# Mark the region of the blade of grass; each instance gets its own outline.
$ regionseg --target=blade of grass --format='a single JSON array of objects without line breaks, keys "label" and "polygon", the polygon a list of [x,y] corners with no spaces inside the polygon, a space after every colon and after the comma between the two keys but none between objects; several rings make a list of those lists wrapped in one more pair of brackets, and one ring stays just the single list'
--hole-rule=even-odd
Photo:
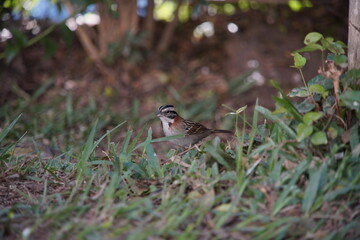
[{"label": "blade of grass", "polygon": [[[247,151],[247,157],[251,153],[253,145],[257,131],[257,127],[255,127],[258,123],[258,111],[254,111],[253,116],[252,126],[251,129],[249,143]],[[256,99],[255,110],[258,105],[259,107],[258,103],[258,99]]]},{"label": "blade of grass", "polygon": [[291,138],[296,139],[296,133],[285,123],[284,123],[282,119],[277,116],[272,114],[269,110],[263,107],[259,106],[258,106],[254,109],[264,115],[265,117],[278,124]]},{"label": "blade of grass", "polygon": [[318,195],[318,191],[320,186],[321,179],[325,178],[327,174],[327,164],[325,163],[316,171],[310,171],[310,179],[305,190],[304,197],[302,203],[302,210],[308,214],[314,202],[317,195]]},{"label": "blade of grass", "polygon": [[273,208],[272,212],[272,216],[275,216],[283,207],[287,205],[287,203],[292,199],[291,195],[289,198],[289,194],[293,191],[296,184],[296,183],[301,175],[306,171],[309,165],[309,161],[302,161],[294,170],[294,172],[290,181],[285,187],[284,185],[284,189],[279,196],[276,201]]},{"label": "blade of grass", "polygon": [[17,116],[19,117],[17,117],[7,126],[1,131],[0,136],[0,144],[2,141],[7,135],[17,122],[20,118],[23,115],[21,114],[19,115]]},{"label": "blade of grass", "polygon": [[231,168],[230,166],[226,161],[212,145],[206,144],[205,145],[205,149],[204,147],[205,152],[209,153],[216,161],[222,165],[228,170],[232,169]]},{"label": "blade of grass", "polygon": [[115,127],[109,131],[108,131],[103,135],[94,143],[93,143],[95,135],[95,133],[97,125],[97,120],[96,122],[91,130],[82,152],[81,155],[78,165],[80,172],[79,170],[79,174],[81,174],[85,172],[86,175],[88,175],[88,172],[84,170],[86,170],[86,163],[95,149],[99,144],[106,136],[110,134],[125,123],[126,121],[123,122],[119,124]]}]

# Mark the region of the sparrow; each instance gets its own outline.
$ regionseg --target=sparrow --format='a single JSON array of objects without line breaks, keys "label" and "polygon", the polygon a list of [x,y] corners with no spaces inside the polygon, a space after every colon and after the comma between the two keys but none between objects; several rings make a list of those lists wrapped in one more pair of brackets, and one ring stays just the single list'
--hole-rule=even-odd
[{"label": "sparrow", "polygon": [[176,111],[173,105],[164,105],[159,107],[156,114],[160,119],[162,124],[162,128],[165,136],[184,135],[184,137],[170,140],[170,142],[183,147],[187,147],[193,145],[197,143],[201,140],[213,134],[218,133],[233,134],[233,132],[226,130],[214,129],[210,129],[206,127],[199,123],[188,120],[186,120],[179,115]]}]

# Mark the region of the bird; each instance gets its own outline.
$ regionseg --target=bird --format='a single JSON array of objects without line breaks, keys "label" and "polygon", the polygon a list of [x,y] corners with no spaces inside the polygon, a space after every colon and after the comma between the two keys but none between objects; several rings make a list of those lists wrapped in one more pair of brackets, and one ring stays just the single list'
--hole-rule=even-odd
[{"label": "bird", "polygon": [[173,105],[163,105],[158,108],[156,115],[160,118],[162,124],[162,128],[165,136],[185,135],[184,137],[175,139],[171,139],[170,142],[171,142],[182,147],[188,147],[197,143],[210,135],[217,133],[233,134],[233,132],[228,130],[210,129],[199,123],[188,120],[186,120],[179,115],[176,111]]}]

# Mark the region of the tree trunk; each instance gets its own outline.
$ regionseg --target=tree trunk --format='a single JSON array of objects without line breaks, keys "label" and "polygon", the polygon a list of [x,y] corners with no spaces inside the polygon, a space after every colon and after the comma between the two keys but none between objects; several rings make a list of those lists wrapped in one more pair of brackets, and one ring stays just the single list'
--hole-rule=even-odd
[{"label": "tree trunk", "polygon": [[[108,49],[109,44],[113,43],[113,42],[122,40],[128,32],[136,33],[138,29],[137,1],[119,0],[115,0],[110,5],[104,1],[98,3],[98,7],[101,20],[99,27],[99,39],[100,55],[103,57],[107,55]],[[111,12],[110,7],[114,6],[116,8],[116,12]]]},{"label": "tree trunk", "polygon": [[360,1],[358,0],[350,0],[349,3],[349,23],[348,44],[348,55],[349,69],[360,69]]},{"label": "tree trunk", "polygon": [[154,9],[155,5],[154,0],[148,0],[147,13],[144,26],[143,28],[147,33],[147,37],[145,41],[145,45],[148,50],[151,50],[153,45],[154,36],[155,30],[154,11]]},{"label": "tree trunk", "polygon": [[157,46],[156,51],[158,53],[162,53],[167,49],[170,44],[175,30],[179,22],[179,18],[178,16],[180,7],[183,1],[181,0],[179,0],[175,11],[174,12],[174,17],[172,21],[166,25],[166,27],[163,32],[162,36]]}]

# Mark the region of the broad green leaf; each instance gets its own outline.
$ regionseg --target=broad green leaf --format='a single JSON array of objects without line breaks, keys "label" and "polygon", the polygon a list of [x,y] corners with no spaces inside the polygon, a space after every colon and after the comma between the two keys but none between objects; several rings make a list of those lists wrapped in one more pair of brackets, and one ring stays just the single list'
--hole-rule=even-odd
[{"label": "broad green leaf", "polygon": [[296,108],[298,111],[298,112],[302,113],[306,113],[314,109],[315,107],[315,105],[308,100],[310,99],[306,99],[300,103],[296,103],[294,104]]},{"label": "broad green leaf", "polygon": [[338,40],[337,42],[334,42],[330,43],[328,47],[327,48],[329,51],[337,55],[342,54],[346,53],[345,52],[345,51],[341,43],[340,44]]},{"label": "broad green leaf", "polygon": [[307,91],[306,87],[299,87],[301,88],[296,88],[292,89],[290,93],[287,95],[290,97],[305,97],[309,96],[309,92]]},{"label": "broad green leaf", "polygon": [[323,51],[324,50],[322,46],[319,44],[314,43],[310,43],[310,44],[298,50],[294,51],[295,52],[299,53],[304,52],[310,52],[314,51],[319,50]]},{"label": "broad green leaf", "polygon": [[325,90],[329,90],[333,89],[333,80],[329,78],[326,78],[320,75],[317,75],[308,82],[308,86],[310,87],[311,85],[318,84],[324,87]]},{"label": "broad green leaf", "polygon": [[352,90],[346,92],[341,95],[340,94],[340,98],[343,104],[349,108],[354,110],[358,112],[360,111],[360,91],[356,91]]},{"label": "broad green leaf", "polygon": [[316,93],[320,94],[323,98],[326,98],[328,96],[328,92],[326,91],[324,87],[319,84],[314,84],[309,86],[309,91],[312,93]]},{"label": "broad green leaf", "polygon": [[347,45],[343,42],[339,40],[335,42],[335,43],[343,48],[347,48]]},{"label": "broad green leaf", "polygon": [[297,126],[296,130],[297,132],[297,141],[299,142],[303,140],[311,135],[313,131],[313,126],[311,125],[309,125],[301,123]]},{"label": "broad green leaf", "polygon": [[347,67],[348,63],[347,58],[347,56],[342,54],[340,55],[335,55],[334,60],[335,64],[336,64],[341,67],[343,68]]},{"label": "broad green leaf", "polygon": [[334,41],[334,38],[332,37],[326,37],[326,39],[325,37],[326,41],[330,42],[330,43]]},{"label": "broad green leaf", "polygon": [[303,121],[304,123],[309,125],[310,124],[313,122],[318,120],[324,116],[324,113],[322,112],[310,112],[306,113],[303,117]]},{"label": "broad green leaf", "polygon": [[311,143],[314,145],[318,145],[327,144],[328,142],[326,134],[324,131],[319,131],[315,133],[314,133],[311,138]]},{"label": "broad green leaf", "polygon": [[357,85],[356,81],[359,79],[360,79],[360,69],[351,69],[343,74],[340,79],[341,83],[344,85],[344,89],[348,89],[346,88],[351,87]]},{"label": "broad green leaf", "polygon": [[298,53],[293,53],[294,59],[294,66],[295,68],[299,68],[300,69],[304,67],[306,63],[306,58],[305,58],[301,55]]},{"label": "broad green leaf", "polygon": [[323,35],[317,32],[312,32],[307,34],[304,40],[304,44],[307,45],[318,42],[319,40],[323,38]]},{"label": "broad green leaf", "polygon": [[322,38],[321,41],[322,46],[326,49],[329,49],[330,46],[333,41],[333,38]]}]

